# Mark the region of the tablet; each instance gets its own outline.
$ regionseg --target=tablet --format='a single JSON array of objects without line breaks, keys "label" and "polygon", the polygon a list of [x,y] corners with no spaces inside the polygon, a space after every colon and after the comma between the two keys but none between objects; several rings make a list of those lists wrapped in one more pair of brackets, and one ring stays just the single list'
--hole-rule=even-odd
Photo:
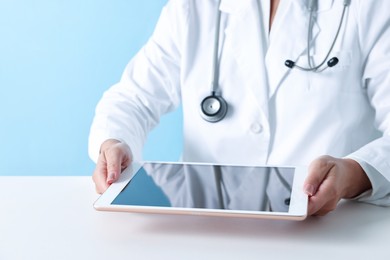
[{"label": "tablet", "polygon": [[298,220],[306,219],[308,198],[303,191],[303,182],[307,174],[307,167],[244,166],[234,165],[220,165],[196,163],[141,162],[133,164],[123,171],[118,181],[112,184],[98,199],[94,204],[95,209],[99,210],[150,213],[179,214],[236,217],[263,218]]}]

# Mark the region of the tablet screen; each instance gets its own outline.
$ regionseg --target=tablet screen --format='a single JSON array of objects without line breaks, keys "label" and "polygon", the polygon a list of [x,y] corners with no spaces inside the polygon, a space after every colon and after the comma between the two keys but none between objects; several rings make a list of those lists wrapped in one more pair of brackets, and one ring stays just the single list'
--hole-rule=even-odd
[{"label": "tablet screen", "polygon": [[290,201],[295,169],[288,167],[267,167],[223,166],[192,164],[145,163],[135,174],[131,180],[116,197],[112,202],[113,205],[127,205],[142,206],[209,209],[277,212],[288,212]]}]

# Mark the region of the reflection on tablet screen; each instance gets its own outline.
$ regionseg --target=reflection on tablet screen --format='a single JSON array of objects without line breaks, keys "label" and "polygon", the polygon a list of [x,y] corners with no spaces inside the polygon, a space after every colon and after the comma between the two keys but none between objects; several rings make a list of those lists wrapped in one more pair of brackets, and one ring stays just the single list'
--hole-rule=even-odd
[{"label": "reflection on tablet screen", "polygon": [[145,163],[131,180],[114,200],[111,204],[120,205],[127,205],[169,207],[214,209],[279,212],[288,212],[291,194],[292,181],[294,177],[294,168],[282,167],[275,167],[271,168],[261,167],[229,166],[196,165],[192,164],[146,163]]}]

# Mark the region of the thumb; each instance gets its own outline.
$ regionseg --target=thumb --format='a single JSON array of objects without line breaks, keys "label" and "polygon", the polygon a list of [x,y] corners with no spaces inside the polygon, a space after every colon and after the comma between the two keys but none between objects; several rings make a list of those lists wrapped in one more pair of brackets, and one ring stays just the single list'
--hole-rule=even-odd
[{"label": "thumb", "polygon": [[303,188],[305,193],[310,196],[314,196],[316,193],[320,185],[326,177],[328,173],[335,164],[335,158],[334,158],[330,156],[321,156],[313,161],[310,165],[308,171],[308,175],[305,180]]},{"label": "thumb", "polygon": [[119,177],[121,172],[122,158],[123,157],[121,154],[119,149],[110,149],[106,151],[107,174],[107,184],[111,184],[116,181]]}]

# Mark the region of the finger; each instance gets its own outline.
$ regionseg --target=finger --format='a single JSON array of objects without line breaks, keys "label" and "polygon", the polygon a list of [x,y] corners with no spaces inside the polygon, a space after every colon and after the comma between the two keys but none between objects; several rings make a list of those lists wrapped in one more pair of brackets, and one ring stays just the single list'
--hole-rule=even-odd
[{"label": "finger", "polygon": [[123,157],[122,158],[121,169],[122,171],[128,167],[132,162],[132,155],[131,151],[128,146],[124,145],[122,149],[123,149],[123,154],[122,152]]},{"label": "finger", "polygon": [[307,195],[312,196],[314,196],[319,188],[319,187],[323,181],[326,177],[328,173],[334,166],[334,158],[329,156],[321,156],[313,161],[310,165],[308,171],[308,175],[304,183],[304,191]]},{"label": "finger", "polygon": [[109,185],[116,181],[119,177],[120,174],[122,170],[122,163],[125,157],[121,149],[110,149],[106,152],[107,170],[107,177],[106,181]]},{"label": "finger", "polygon": [[336,201],[331,201],[327,203],[323,206],[323,207],[316,211],[311,214],[313,216],[324,216],[328,214],[336,209],[337,203]]},{"label": "finger", "polygon": [[321,209],[315,213],[311,215],[314,216],[324,216],[328,214],[334,210],[336,208],[334,207],[326,207],[322,209]]},{"label": "finger", "polygon": [[100,194],[104,192],[108,187],[109,186],[106,181],[107,177],[107,169],[105,160],[100,156],[97,163],[96,167],[93,174],[92,178],[95,184],[96,191]]},{"label": "finger", "polygon": [[97,193],[100,194],[104,193],[108,188],[109,186],[107,183],[105,178],[101,178],[100,180],[96,181],[94,179],[95,183],[95,188]]},{"label": "finger", "polygon": [[328,175],[326,179],[322,182],[318,189],[317,193],[309,198],[308,215],[324,215],[334,210],[336,206],[339,199],[334,183],[334,176]]}]

